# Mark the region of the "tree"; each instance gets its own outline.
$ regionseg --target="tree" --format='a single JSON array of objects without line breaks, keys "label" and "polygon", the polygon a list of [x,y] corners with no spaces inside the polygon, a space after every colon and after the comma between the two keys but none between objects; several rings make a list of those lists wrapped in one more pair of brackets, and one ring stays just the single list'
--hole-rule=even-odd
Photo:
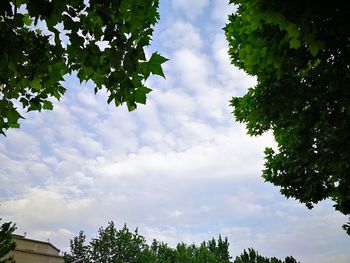
[{"label": "tree", "polygon": [[[15,249],[16,245],[12,238],[12,234],[16,229],[16,225],[11,222],[6,222],[1,225],[0,230],[0,263],[13,263],[15,262],[13,258],[14,257],[8,257],[7,254],[11,251]],[[0,223],[2,219],[0,217]]]},{"label": "tree", "polygon": [[207,247],[209,250],[210,251],[215,254],[217,258],[218,258],[224,262],[230,262],[231,257],[229,254],[229,243],[227,237],[223,240],[220,234],[217,242],[214,238],[207,243]]},{"label": "tree", "polygon": [[90,244],[91,246],[91,250],[90,257],[92,261],[96,260],[98,262],[133,262],[137,263],[150,262],[151,256],[148,246],[144,237],[139,234],[137,228],[134,233],[130,232],[126,225],[119,231],[115,228],[114,222],[110,222],[108,226],[104,229],[100,228],[98,237],[93,239]]},{"label": "tree", "polygon": [[[243,97],[234,97],[231,101],[234,115],[237,121],[245,123],[249,134],[255,137],[271,129],[279,149],[265,148],[265,167],[262,178],[280,187],[282,195],[295,198],[311,209],[319,201],[329,198],[335,202],[335,209],[346,215],[350,214],[350,93],[349,85],[350,77],[350,28],[347,22],[350,11],[350,6],[344,1],[337,0],[325,2],[304,1],[230,0],[238,6],[237,12],[231,15],[225,29],[225,33],[230,46],[229,51],[232,63],[249,74],[257,77],[257,85],[249,89]],[[343,227],[350,233],[349,224]]]},{"label": "tree", "polygon": [[71,252],[64,255],[64,263],[71,263],[77,260],[84,260],[83,262],[97,263],[122,262],[134,262],[136,263],[151,262],[152,255],[146,242],[143,236],[139,235],[137,230],[131,233],[125,224],[121,230],[117,230],[113,222],[109,222],[106,228],[100,227],[98,237],[92,239],[90,243],[86,244],[85,234],[81,231],[78,236],[71,240],[70,245]]},{"label": "tree", "polygon": [[[167,60],[155,51],[148,60],[145,55],[144,48],[150,44],[153,28],[159,18],[158,9],[158,0],[91,0],[87,1],[79,0],[64,0],[60,1],[38,0],[2,0],[0,6],[0,133],[4,134],[8,128],[18,128],[21,115],[17,109],[19,105],[25,110],[32,111],[50,110],[53,108],[52,99],[60,99],[66,90],[62,85],[63,76],[76,71],[80,81],[92,80],[95,85],[95,93],[104,88],[109,92],[108,103],[113,102],[117,106],[125,102],[129,110],[135,110],[138,103],[146,104],[146,94],[152,90],[145,86],[145,81],[151,73],[165,77],[160,65]],[[64,39],[63,34],[69,39]]]},{"label": "tree", "polygon": [[244,250],[239,257],[238,255],[233,262],[234,263],[299,263],[292,257],[286,257],[285,260],[280,260],[274,257],[270,258],[264,257],[260,255],[259,254],[258,252],[251,248],[249,248],[248,251]]}]

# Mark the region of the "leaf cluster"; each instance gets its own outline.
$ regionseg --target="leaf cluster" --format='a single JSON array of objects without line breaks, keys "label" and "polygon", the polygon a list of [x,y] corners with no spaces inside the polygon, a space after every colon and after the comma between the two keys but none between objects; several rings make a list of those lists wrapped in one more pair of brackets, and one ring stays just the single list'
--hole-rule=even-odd
[{"label": "leaf cluster", "polygon": [[164,76],[161,66],[167,59],[155,52],[148,60],[143,49],[150,44],[153,31],[152,27],[156,24],[159,18],[158,9],[158,0],[92,0],[88,1],[76,0],[51,1],[47,0],[3,0],[0,7],[0,133],[4,134],[6,129],[19,127],[18,121],[22,117],[17,109],[19,107],[29,111],[51,110],[53,106],[51,98],[60,99],[66,90],[62,85],[63,75],[76,71],[80,81],[92,80],[95,85],[95,93],[105,87],[109,94],[107,103],[113,102],[117,106],[125,102],[129,110],[135,110],[138,103],[146,104],[146,94],[152,90],[145,86],[145,80],[152,74]]},{"label": "leaf cluster", "polygon": [[229,51],[232,64],[257,77],[258,85],[250,88],[244,96],[231,98],[235,119],[246,124],[249,135],[259,135],[271,129],[278,145],[278,150],[268,148],[264,151],[266,160],[263,178],[281,188],[281,193],[288,197],[296,198],[310,208],[319,201],[329,198],[335,202],[334,208],[346,215],[350,215],[350,91],[349,87],[350,75],[350,28],[347,22],[350,11],[349,5],[343,1],[336,0],[331,2],[250,0],[246,1],[232,0],[238,7],[237,12],[231,15],[224,31],[230,46]]}]

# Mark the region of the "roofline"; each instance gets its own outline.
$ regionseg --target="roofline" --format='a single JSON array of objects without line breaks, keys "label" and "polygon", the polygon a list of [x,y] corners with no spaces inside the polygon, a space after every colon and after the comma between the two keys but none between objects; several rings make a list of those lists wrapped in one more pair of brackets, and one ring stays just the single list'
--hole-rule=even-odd
[{"label": "roofline", "polygon": [[10,253],[18,252],[25,253],[33,254],[38,255],[49,257],[56,258],[63,258],[63,256],[59,255],[55,255],[39,252],[31,251],[31,250],[15,249],[16,250],[12,250]]},{"label": "roofline", "polygon": [[49,245],[59,252],[62,250],[59,249],[51,243],[49,242],[39,240],[28,238],[25,237],[25,236],[17,234],[12,234],[13,237],[18,239],[32,241],[39,243],[40,243],[44,244]]}]

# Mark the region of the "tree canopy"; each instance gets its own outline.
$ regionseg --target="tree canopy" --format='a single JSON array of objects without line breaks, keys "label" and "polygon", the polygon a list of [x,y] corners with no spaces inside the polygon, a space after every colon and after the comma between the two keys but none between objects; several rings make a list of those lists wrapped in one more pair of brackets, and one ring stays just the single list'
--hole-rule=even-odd
[{"label": "tree canopy", "polygon": [[293,257],[289,256],[284,259],[285,260],[280,260],[275,257],[270,258],[259,255],[259,253],[253,249],[251,248],[250,248],[246,251],[245,249],[240,255],[236,257],[233,263],[299,263]]},{"label": "tree canopy", "polygon": [[[347,2],[338,0],[327,2],[304,1],[230,0],[238,6],[237,12],[231,15],[225,28],[225,32],[229,45],[229,54],[234,65],[257,77],[257,85],[249,89],[243,97],[234,97],[231,102],[236,120],[245,123],[249,134],[255,136],[272,130],[279,149],[266,148],[265,153],[266,160],[263,175],[265,180],[279,186],[284,196],[295,198],[310,208],[319,201],[329,198],[335,202],[335,209],[346,215],[350,214],[350,93],[349,85],[350,77],[350,27],[348,22],[350,7]],[[344,226],[350,235],[349,224]]]},{"label": "tree canopy", "polygon": [[[16,246],[15,242],[13,241],[12,234],[16,229],[16,226],[11,222],[4,222],[0,227],[0,263],[13,263],[15,262],[13,258],[6,255],[11,251],[14,250]],[[0,217],[0,223],[2,219]]]},{"label": "tree canopy", "polygon": [[242,254],[236,257],[234,261],[231,261],[231,257],[229,251],[229,243],[227,238],[222,239],[220,235],[217,240],[213,238],[207,242],[203,241],[200,245],[180,243],[174,248],[169,247],[166,243],[154,240],[150,246],[147,243],[145,238],[136,231],[132,232],[124,225],[123,229],[117,230],[113,222],[109,222],[107,228],[100,228],[98,236],[87,243],[85,234],[81,231],[78,236],[74,237],[70,242],[70,252],[64,254],[64,263],[79,262],[88,263],[107,263],[111,262],[126,263],[130,262],[169,263],[242,263],[298,263],[293,257],[288,257],[283,261],[276,258],[267,258],[260,255],[253,249],[244,250]]},{"label": "tree canopy", "polygon": [[62,85],[64,75],[76,71],[80,81],[92,80],[95,85],[95,93],[105,87],[108,92],[108,103],[113,102],[117,106],[125,102],[129,110],[134,110],[138,103],[146,104],[146,94],[152,90],[145,86],[145,80],[152,74],[164,76],[161,65],[167,60],[155,51],[147,60],[144,48],[150,44],[154,24],[159,20],[158,7],[158,0],[130,0],[126,1],[118,0],[65,0],[59,1],[37,0],[2,0],[0,6],[0,133],[5,134],[6,129],[19,127],[20,114],[18,108],[30,111],[52,110],[52,99],[60,99],[66,90]]}]

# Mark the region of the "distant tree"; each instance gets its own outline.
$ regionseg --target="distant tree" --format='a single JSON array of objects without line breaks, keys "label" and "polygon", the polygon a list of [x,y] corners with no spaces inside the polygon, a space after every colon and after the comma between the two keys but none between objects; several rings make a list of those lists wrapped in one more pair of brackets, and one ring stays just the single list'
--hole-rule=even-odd
[{"label": "distant tree", "polygon": [[137,230],[131,233],[125,224],[121,230],[117,230],[113,222],[109,222],[106,228],[100,227],[98,237],[94,238],[87,244],[84,233],[81,231],[78,236],[72,239],[70,243],[70,253],[65,253],[64,258],[64,263],[71,263],[77,260],[81,260],[80,262],[98,263],[131,262],[139,263],[148,262],[152,262],[152,255],[146,242],[143,236],[139,235]]},{"label": "distant tree", "polygon": [[[16,261],[11,257],[7,256],[9,252],[10,252],[15,249],[16,245],[12,237],[13,232],[16,230],[16,225],[11,222],[6,222],[1,225],[0,230],[0,263],[13,263]],[[0,223],[2,219],[0,217]]]},{"label": "distant tree", "polygon": [[91,250],[90,255],[90,260],[93,262],[133,262],[137,263],[150,262],[152,257],[148,246],[144,237],[139,234],[137,228],[134,232],[130,232],[126,225],[120,230],[117,230],[113,222],[110,222],[106,228],[100,228],[98,237],[93,239],[90,243]]},{"label": "distant tree", "polygon": [[[19,127],[18,121],[22,117],[16,108],[20,105],[26,110],[31,111],[52,110],[52,98],[60,99],[66,90],[62,85],[63,76],[74,71],[78,72],[79,81],[93,80],[95,93],[105,87],[108,92],[108,103],[113,102],[117,106],[125,102],[129,110],[134,110],[138,103],[146,104],[146,94],[152,90],[145,86],[145,81],[151,73],[164,76],[161,66],[167,59],[154,52],[148,60],[143,49],[150,44],[153,28],[159,19],[158,8],[158,0],[62,0],[58,1],[40,0],[1,0],[0,7],[0,133],[5,134],[6,129]],[[63,42],[60,37],[62,32],[66,32],[68,39]]]},{"label": "distant tree", "polygon": [[220,259],[222,263],[226,262],[230,262],[231,257],[229,254],[229,243],[227,237],[223,240],[220,234],[219,237],[217,241],[213,238],[212,240],[208,241],[207,246],[210,251],[216,255],[216,257]]},{"label": "distant tree", "polygon": [[285,260],[280,260],[274,257],[270,258],[264,257],[258,254],[258,252],[251,248],[249,248],[248,251],[244,250],[240,256],[237,256],[233,262],[234,263],[299,263],[292,257],[286,257]]},{"label": "distant tree", "polygon": [[[257,136],[271,129],[278,145],[277,151],[270,148],[265,149],[265,168],[262,174],[265,180],[279,186],[283,195],[295,198],[310,208],[319,201],[329,198],[335,202],[335,209],[346,215],[350,215],[350,88],[350,31],[349,22],[350,6],[346,0],[325,1],[231,0],[238,7],[237,12],[231,15],[225,29],[226,36],[230,46],[229,53],[233,64],[250,74],[257,77],[257,85],[249,89],[243,97],[234,97],[231,102],[236,120],[245,123],[249,134]],[[343,227],[350,233],[349,224]]]}]

